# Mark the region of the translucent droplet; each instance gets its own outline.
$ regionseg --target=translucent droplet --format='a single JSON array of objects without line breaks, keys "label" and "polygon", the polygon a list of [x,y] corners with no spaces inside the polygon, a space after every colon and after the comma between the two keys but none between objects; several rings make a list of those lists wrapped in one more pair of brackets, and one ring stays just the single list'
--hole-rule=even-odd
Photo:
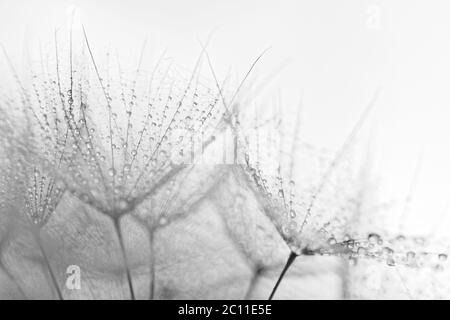
[{"label": "translucent droplet", "polygon": [[389,256],[393,254],[394,252],[391,248],[387,247],[384,247],[383,250],[383,254],[384,254]]},{"label": "translucent droplet", "polygon": [[357,258],[354,257],[350,257],[349,260],[349,265],[351,266],[355,266],[357,263]]},{"label": "translucent droplet", "polygon": [[390,257],[386,260],[386,264],[389,266],[395,266],[396,262],[395,264],[395,260],[391,257]]},{"label": "translucent droplet", "polygon": [[328,240],[328,244],[332,246],[335,245],[336,245],[337,242],[335,238],[334,237],[330,237]]},{"label": "translucent droplet", "polygon": [[370,234],[369,234],[368,238],[369,242],[374,244],[378,243],[379,239],[380,241],[380,236],[378,234],[372,233]]},{"label": "translucent droplet", "polygon": [[358,255],[361,256],[365,256],[367,251],[366,248],[362,247],[359,247],[357,251]]},{"label": "translucent droplet", "polygon": [[290,216],[291,218],[295,218],[296,217],[296,213],[292,208],[290,211]]},{"label": "translucent droplet", "polygon": [[408,261],[410,261],[414,259],[415,257],[415,252],[411,251],[410,251],[408,252],[407,252],[406,256]]}]

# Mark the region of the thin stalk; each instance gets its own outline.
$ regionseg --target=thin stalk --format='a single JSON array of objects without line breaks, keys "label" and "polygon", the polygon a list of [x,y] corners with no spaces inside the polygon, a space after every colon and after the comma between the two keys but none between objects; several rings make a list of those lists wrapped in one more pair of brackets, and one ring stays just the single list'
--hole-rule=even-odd
[{"label": "thin stalk", "polygon": [[270,295],[268,300],[272,300],[277,290],[279,285],[284,277],[287,271],[292,264],[294,262],[298,255],[292,251],[291,252],[283,269],[272,291]]},{"label": "thin stalk", "polygon": [[154,230],[150,230],[149,232],[150,248],[150,285],[149,298],[150,300],[154,300],[155,286],[155,275],[156,277],[155,270],[155,260],[154,253],[155,255],[154,248]]},{"label": "thin stalk", "polygon": [[245,297],[244,295],[244,300],[249,300],[251,297],[258,281],[263,271],[263,269],[258,267],[258,268],[255,269],[246,292]]},{"label": "thin stalk", "polygon": [[126,252],[125,246],[120,225],[120,218],[115,218],[114,221],[114,226],[118,236],[121,249],[122,255],[124,261],[124,265],[126,272],[127,280],[129,288],[130,294],[132,300],[136,300],[132,281],[131,272],[129,267],[128,258]]},{"label": "thin stalk", "polygon": [[42,255],[44,260],[44,264],[45,264],[49,272],[50,278],[53,285],[57,294],[59,300],[64,300],[55,275],[51,266],[50,263],[49,259],[42,244],[41,238],[40,237],[39,232],[38,230],[36,234],[35,234],[39,249]]}]

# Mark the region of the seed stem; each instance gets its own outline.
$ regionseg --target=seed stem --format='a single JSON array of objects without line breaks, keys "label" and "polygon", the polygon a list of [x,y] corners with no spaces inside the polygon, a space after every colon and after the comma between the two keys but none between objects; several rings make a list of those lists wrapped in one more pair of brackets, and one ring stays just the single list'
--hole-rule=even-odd
[{"label": "seed stem", "polygon": [[278,287],[285,275],[285,274],[294,261],[297,257],[298,255],[292,251],[291,252],[283,269],[272,291],[270,297],[269,295],[269,300],[272,300],[278,288]]},{"label": "seed stem", "polygon": [[252,296],[257,283],[263,271],[263,269],[258,267],[254,271],[251,278],[245,295],[244,300],[249,300]]},{"label": "seed stem", "polygon": [[131,272],[129,266],[128,258],[127,256],[124,242],[120,225],[120,217],[114,219],[114,225],[118,236],[121,249],[122,255],[124,261],[124,265],[126,272],[127,280],[129,288],[131,299],[132,300],[136,300],[132,281]]},{"label": "seed stem", "polygon": [[150,289],[149,298],[150,300],[154,300],[155,285],[155,261],[154,242],[154,230],[150,230],[149,236],[150,244]]},{"label": "seed stem", "polygon": [[41,238],[39,234],[40,233],[36,233],[36,238],[38,245],[40,251],[42,255],[44,260],[44,264],[45,264],[49,272],[50,277],[56,292],[59,300],[64,300],[55,275],[51,266],[50,263],[48,256],[42,244]]}]

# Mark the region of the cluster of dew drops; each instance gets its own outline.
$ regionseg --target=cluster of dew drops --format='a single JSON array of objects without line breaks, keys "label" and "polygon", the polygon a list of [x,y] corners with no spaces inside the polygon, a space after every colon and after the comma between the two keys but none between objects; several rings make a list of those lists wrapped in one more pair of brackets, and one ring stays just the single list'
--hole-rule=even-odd
[{"label": "cluster of dew drops", "polygon": [[48,219],[54,211],[63,193],[63,188],[60,183],[56,183],[53,179],[48,177],[35,168],[32,177],[32,181],[28,186],[25,198],[25,208],[30,219],[35,225],[40,226],[46,223]]},{"label": "cluster of dew drops", "polygon": [[[353,266],[357,265],[359,259],[370,259],[380,261],[391,267],[401,265],[413,268],[419,268],[428,267],[438,271],[442,270],[447,266],[448,256],[446,252],[430,252],[425,249],[427,242],[425,238],[421,237],[413,237],[411,238],[401,235],[386,240],[380,235],[375,233],[371,233],[363,238],[358,238],[345,235],[341,239],[331,236],[326,240],[326,244],[317,249],[304,249],[302,254],[328,256],[338,256],[348,259],[350,265]],[[297,216],[295,208],[295,181],[292,180],[284,184],[280,175],[276,176],[271,180],[267,177],[258,169],[258,165],[252,166],[251,164],[247,169],[247,173],[256,184],[257,187],[267,200],[271,210],[280,213],[276,215],[282,228],[282,232],[287,236],[293,235],[298,229],[298,223],[294,220]]]},{"label": "cluster of dew drops", "polygon": [[[35,126],[37,137],[42,137],[42,154],[47,167],[58,169],[65,187],[70,187],[71,191],[86,203],[98,204],[99,209],[126,211],[130,206],[128,201],[145,193],[177,163],[189,163],[193,140],[198,136],[206,137],[213,134],[222,118],[224,111],[219,103],[219,93],[197,76],[201,71],[195,70],[192,82],[169,63],[161,65],[150,74],[143,70],[126,73],[120,70],[109,70],[115,77],[110,75],[100,78],[100,89],[88,61],[82,60],[75,66],[69,81],[67,75],[67,64],[62,58],[59,62],[60,75],[55,75],[44,67],[42,74],[32,76],[31,90],[26,92],[27,100],[26,107]],[[30,198],[36,197],[39,187],[30,191]],[[52,201],[42,206],[50,209]],[[107,74],[102,67],[100,72]],[[36,202],[31,198],[29,204]]]},{"label": "cluster of dew drops", "polygon": [[394,267],[397,265],[401,265],[413,268],[419,268],[428,267],[439,271],[446,267],[448,255],[444,252],[431,252],[420,248],[425,248],[426,242],[425,238],[419,237],[408,238],[402,235],[400,235],[391,240],[384,240],[379,234],[371,233],[365,238],[352,239],[349,235],[345,235],[341,241],[332,236],[327,241],[327,246],[318,250],[316,253],[322,255],[331,255],[344,257],[348,258],[350,265],[357,265],[359,259],[372,259],[386,263],[387,266]]}]

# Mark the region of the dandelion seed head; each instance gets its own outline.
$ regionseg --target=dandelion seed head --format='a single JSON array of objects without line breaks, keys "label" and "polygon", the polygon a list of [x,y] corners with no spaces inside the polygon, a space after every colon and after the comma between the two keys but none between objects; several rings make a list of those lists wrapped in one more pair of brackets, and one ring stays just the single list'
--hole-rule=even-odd
[{"label": "dandelion seed head", "polygon": [[192,163],[192,153],[184,151],[198,149],[200,145],[192,146],[192,138],[201,133],[203,141],[216,130],[223,117],[223,106],[219,104],[219,93],[201,74],[197,65],[189,75],[175,66],[171,60],[159,59],[146,71],[141,61],[135,70],[128,71],[121,68],[120,60],[102,65],[103,61],[85,46],[82,52],[71,52],[56,42],[58,56],[45,62],[45,68],[40,72],[38,66],[32,70],[33,76],[30,89],[24,88],[23,94],[28,98],[23,107],[22,117],[29,119],[27,130],[31,130],[39,160],[50,168],[56,168],[68,190],[106,214],[116,215],[134,207],[123,203],[134,203],[142,201],[153,191],[154,186],[163,185],[165,177],[178,170],[172,166],[174,159],[179,163]]}]

